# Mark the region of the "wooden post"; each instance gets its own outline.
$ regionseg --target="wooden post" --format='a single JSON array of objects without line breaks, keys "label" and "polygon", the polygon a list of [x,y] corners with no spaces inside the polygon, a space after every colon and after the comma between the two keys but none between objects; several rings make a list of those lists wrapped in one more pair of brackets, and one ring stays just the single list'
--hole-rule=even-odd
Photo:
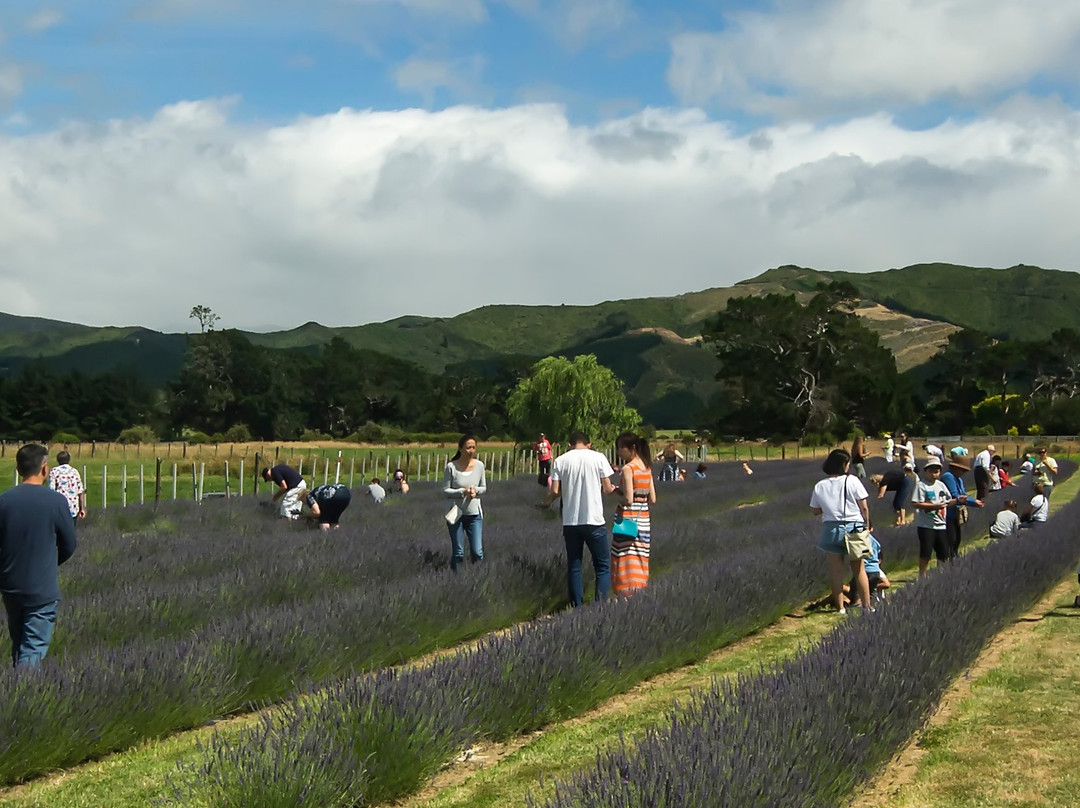
[{"label": "wooden post", "polygon": [[144,493],[144,464],[140,463],[139,470],[139,499],[140,505],[145,504]]},{"label": "wooden post", "polygon": [[107,466],[103,464],[102,469],[102,509],[104,510],[107,505]]},{"label": "wooden post", "polygon": [[198,503],[198,488],[197,467],[195,462],[192,462],[191,466],[192,474],[192,480],[193,502]]},{"label": "wooden post", "polygon": [[155,505],[160,502],[161,497],[162,475],[162,457],[156,457],[155,482],[155,492],[154,497]]},{"label": "wooden post", "polygon": [[226,499],[230,496],[230,484],[229,465],[229,461],[225,459],[224,464],[225,492]]},{"label": "wooden post", "polygon": [[94,458],[96,451],[96,441],[91,441],[91,458]]},{"label": "wooden post", "polygon": [[178,474],[178,466],[176,463],[172,463],[172,499],[175,501],[177,498]]},{"label": "wooden post", "polygon": [[324,466],[323,485],[326,485],[328,481],[329,461],[329,458],[325,458],[324,462]]},{"label": "wooden post", "polygon": [[349,478],[349,486],[350,490],[353,487],[354,481],[355,453],[350,459]]},{"label": "wooden post", "polygon": [[125,463],[122,468],[122,480],[121,503],[121,508],[126,508],[127,502],[127,468]]},{"label": "wooden post", "polygon": [[239,462],[238,477],[238,495],[243,498],[244,492],[244,460],[242,456]]},{"label": "wooden post", "polygon": [[362,481],[366,480],[366,468],[367,458],[362,458],[362,464],[361,479]]},{"label": "wooden post", "polygon": [[261,465],[260,460],[261,456],[260,452],[256,452],[255,456],[255,460],[253,480],[253,494],[257,496],[258,494],[259,484],[261,473],[260,467]]},{"label": "wooden post", "polygon": [[302,478],[303,476],[303,463],[304,459],[302,456],[299,461],[298,468],[298,473],[299,473]]},{"label": "wooden post", "polygon": [[205,476],[205,462],[200,463],[200,468],[198,492],[198,500],[200,504],[203,499]]},{"label": "wooden post", "polygon": [[786,459],[786,446],[782,444],[781,447],[781,459],[784,460]]}]

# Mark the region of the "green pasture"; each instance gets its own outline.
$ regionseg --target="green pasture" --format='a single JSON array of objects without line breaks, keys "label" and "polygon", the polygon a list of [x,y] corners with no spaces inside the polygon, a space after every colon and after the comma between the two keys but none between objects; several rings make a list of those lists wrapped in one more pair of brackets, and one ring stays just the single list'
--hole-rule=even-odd
[{"label": "green pasture", "polygon": [[[71,463],[83,476],[88,508],[113,507],[165,499],[196,499],[200,496],[248,495],[269,490],[257,477],[257,469],[283,462],[300,469],[309,483],[339,482],[354,486],[366,483],[374,477],[385,479],[400,467],[412,481],[437,481],[457,446],[453,445],[407,445],[359,446],[355,444],[229,443],[196,445],[174,442],[150,444],[86,443],[50,447],[50,465],[55,465],[56,452],[66,448],[72,456]],[[750,461],[826,456],[828,449],[767,446],[743,443],[718,446],[679,446],[690,469],[699,462]],[[516,474],[535,474],[538,470],[531,448],[502,443],[480,444],[479,455],[487,467],[489,480],[500,480]],[[15,456],[19,444],[0,444],[0,492],[16,485]],[[159,492],[158,459],[161,463]]]}]

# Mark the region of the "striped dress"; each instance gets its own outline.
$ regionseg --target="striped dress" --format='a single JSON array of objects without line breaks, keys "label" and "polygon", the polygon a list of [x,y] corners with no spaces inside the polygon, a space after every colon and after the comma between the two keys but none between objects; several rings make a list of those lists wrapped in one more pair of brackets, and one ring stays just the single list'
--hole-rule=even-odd
[{"label": "striped dress", "polygon": [[612,587],[615,595],[624,595],[648,586],[651,525],[649,506],[649,496],[652,478],[650,469],[633,465],[633,504],[628,506],[620,504],[616,511],[616,518],[631,518],[638,524],[638,536],[633,538],[613,534],[611,548],[611,567]]}]

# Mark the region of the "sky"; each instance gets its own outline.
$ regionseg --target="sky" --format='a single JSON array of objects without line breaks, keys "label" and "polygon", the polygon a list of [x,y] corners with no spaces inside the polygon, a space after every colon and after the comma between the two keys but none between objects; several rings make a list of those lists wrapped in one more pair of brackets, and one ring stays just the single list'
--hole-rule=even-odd
[{"label": "sky", "polygon": [[1076,272],[1080,259],[1080,0],[259,0],[102,0],[98,2],[6,3],[0,8],[0,311],[96,325],[141,325],[165,331],[197,331],[190,308],[209,305],[225,327],[275,331],[314,321],[333,326],[357,325],[407,315],[448,316],[489,304],[581,304],[723,287],[786,263],[826,270],[875,271],[932,260],[997,268],[1023,263]]}]

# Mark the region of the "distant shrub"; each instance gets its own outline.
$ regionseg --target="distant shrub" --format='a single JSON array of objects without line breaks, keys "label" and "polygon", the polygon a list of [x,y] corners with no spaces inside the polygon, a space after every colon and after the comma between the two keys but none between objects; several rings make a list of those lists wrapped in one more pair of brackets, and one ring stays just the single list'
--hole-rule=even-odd
[{"label": "distant shrub", "polygon": [[1007,435],[1011,437],[1018,437],[1019,433],[1018,427],[1014,426],[1010,426],[1007,431]]},{"label": "distant shrub", "polygon": [[330,436],[324,433],[311,429],[303,430],[297,440],[308,442],[317,442],[330,440]]},{"label": "distant shrub", "polygon": [[189,444],[196,445],[208,444],[213,442],[213,437],[204,432],[195,430],[189,430],[185,429],[183,433],[184,440],[186,440]]},{"label": "distant shrub", "polygon": [[1044,430],[1042,426],[1038,424],[1031,424],[1028,428],[1028,433],[1032,435],[1040,435],[1044,434]]},{"label": "distant shrub", "polygon": [[81,442],[81,438],[74,433],[61,431],[53,435],[49,442],[50,445],[59,444],[68,444]]},{"label": "distant shrub", "polygon": [[231,427],[223,433],[224,442],[239,443],[251,442],[253,438],[250,428],[246,424],[240,423]]},{"label": "distant shrub", "polygon": [[990,425],[985,425],[976,427],[971,430],[973,435],[991,436],[995,435],[995,429]]},{"label": "distant shrub", "polygon": [[821,432],[809,432],[804,435],[800,442],[802,446],[809,447],[834,447],[837,443],[837,439],[832,433],[825,431]]},{"label": "distant shrub", "polygon": [[157,436],[153,429],[147,425],[138,425],[123,430],[117,438],[117,442],[123,444],[136,444],[155,443],[157,440]]}]

